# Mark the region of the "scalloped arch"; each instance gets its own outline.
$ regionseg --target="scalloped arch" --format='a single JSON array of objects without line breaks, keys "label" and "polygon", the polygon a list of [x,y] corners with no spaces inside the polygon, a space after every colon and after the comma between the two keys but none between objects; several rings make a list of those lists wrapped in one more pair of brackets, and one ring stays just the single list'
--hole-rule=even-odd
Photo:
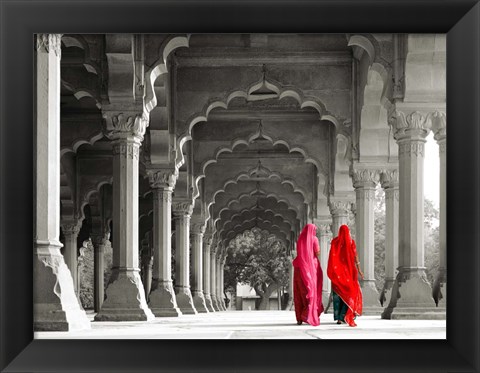
[{"label": "scalloped arch", "polygon": [[76,139],[71,146],[65,147],[63,147],[60,151],[60,157],[64,156],[66,154],[71,152],[76,153],[78,149],[81,145],[88,144],[92,146],[95,145],[93,144],[103,138],[103,132],[99,132],[99,133],[93,135],[89,138],[85,139],[85,138]]},{"label": "scalloped arch", "polygon": [[83,221],[85,217],[84,212],[84,207],[90,202],[90,198],[94,193],[98,193],[103,185],[108,185],[106,184],[112,185],[113,183],[113,178],[109,178],[108,180],[102,180],[98,182],[95,186],[85,192],[79,206],[79,221]]}]

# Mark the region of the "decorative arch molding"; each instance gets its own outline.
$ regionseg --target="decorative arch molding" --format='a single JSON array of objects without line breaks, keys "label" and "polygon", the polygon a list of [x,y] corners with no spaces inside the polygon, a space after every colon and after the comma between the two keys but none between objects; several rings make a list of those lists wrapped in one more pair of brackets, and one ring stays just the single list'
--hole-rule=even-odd
[{"label": "decorative arch molding", "polygon": [[271,142],[272,146],[281,145],[285,146],[290,153],[298,152],[304,157],[305,163],[311,163],[317,168],[317,176],[322,180],[328,177],[328,173],[320,162],[309,155],[307,151],[302,146],[292,145],[291,147],[287,140],[276,137],[272,135],[266,134],[262,127],[259,127],[256,132],[255,132],[246,139],[244,138],[239,138],[232,140],[230,146],[221,146],[216,149],[214,153],[214,157],[203,162],[201,166],[201,174],[195,177],[195,183],[194,198],[197,198],[199,194],[199,183],[202,178],[205,178],[206,170],[208,166],[216,164],[220,155],[223,153],[233,153],[235,148],[240,145],[244,145],[248,146],[255,140],[261,137]]},{"label": "decorative arch molding", "polygon": [[146,89],[144,103],[145,109],[147,116],[157,105],[157,99],[155,93],[155,82],[159,76],[168,72],[168,66],[167,61],[170,54],[176,49],[182,47],[189,47],[189,43],[190,35],[181,35],[179,36],[173,36],[166,39],[159,49],[159,58],[149,70],[145,74],[146,78],[145,79]]},{"label": "decorative arch molding", "polygon": [[283,241],[288,244],[287,247],[288,247],[290,243],[290,239],[288,234],[280,229],[278,226],[271,226],[269,221],[257,219],[264,226],[262,227],[256,225],[257,221],[253,219],[249,221],[245,221],[240,224],[236,226],[229,232],[228,232],[224,238],[218,238],[219,244],[222,248],[222,252],[228,248],[228,242],[232,239],[248,230],[250,230],[256,227],[262,231],[266,231],[270,234],[275,236]]},{"label": "decorative arch molding", "polygon": [[[222,208],[218,213],[218,217],[213,220],[212,223],[213,226],[216,226],[217,222],[222,219],[222,213],[229,212],[227,211],[232,210],[232,206],[236,203],[241,204],[243,199],[252,197],[250,193],[245,193],[240,195],[235,199],[230,200],[225,207]],[[289,212],[296,217],[297,222],[299,222],[298,216],[300,215],[299,211],[290,206],[287,200],[282,199],[275,195],[270,195],[264,199],[271,199],[275,201],[277,206],[283,204],[285,205],[285,209]]]},{"label": "decorative arch molding", "polygon": [[[256,82],[244,90],[235,90],[227,94],[222,98],[216,98],[209,100],[202,110],[189,118],[186,122],[184,132],[179,135],[177,141],[177,158],[176,167],[181,167],[185,161],[183,154],[183,147],[186,142],[192,139],[192,128],[198,123],[203,122],[207,122],[210,112],[215,109],[220,108],[227,110],[231,101],[237,98],[241,98],[248,100],[250,91],[260,83]],[[305,96],[299,89],[291,87],[283,87],[279,84],[271,84],[271,89],[278,93],[278,99],[289,98],[293,98],[298,102],[300,109],[310,107],[315,109],[319,114],[319,121],[325,120],[332,122],[337,129],[339,125],[338,120],[328,111],[324,103],[315,97]]]},{"label": "decorative arch molding", "polygon": [[95,184],[87,186],[88,187],[81,188],[81,191],[79,195],[79,211],[78,209],[79,217],[79,221],[83,221],[85,217],[84,212],[84,208],[90,201],[91,196],[95,193],[99,193],[102,186],[108,184],[113,185],[113,177],[110,176],[106,177],[106,176],[101,178]]},{"label": "decorative arch molding", "polygon": [[103,138],[104,134],[102,130],[99,132],[94,134],[86,138],[79,138],[75,139],[73,143],[69,146],[65,146],[61,148],[60,153],[60,157],[63,157],[65,154],[70,153],[76,153],[79,147],[85,144],[87,144],[93,146],[95,142],[96,142]]},{"label": "decorative arch molding", "polygon": [[61,41],[65,46],[67,48],[72,47],[76,47],[84,50],[84,62],[83,64],[87,72],[92,73],[98,76],[101,75],[101,67],[91,57],[91,52],[90,47],[87,40],[81,35],[77,34],[68,34],[63,36],[62,34]]},{"label": "decorative arch molding", "polygon": [[[236,220],[240,220],[241,219],[245,220],[249,220],[257,217],[255,211],[255,207],[250,208],[246,208],[233,215],[227,220],[223,224],[221,227],[217,227],[217,231],[221,236],[223,232],[230,230],[229,225],[236,224]],[[294,230],[294,226],[292,222],[288,220],[284,219],[282,215],[270,209],[262,210],[262,215],[257,218],[261,219],[268,220],[277,225],[274,221],[275,219],[279,220],[284,224],[289,227],[290,232]],[[249,216],[253,214],[256,216]]]}]

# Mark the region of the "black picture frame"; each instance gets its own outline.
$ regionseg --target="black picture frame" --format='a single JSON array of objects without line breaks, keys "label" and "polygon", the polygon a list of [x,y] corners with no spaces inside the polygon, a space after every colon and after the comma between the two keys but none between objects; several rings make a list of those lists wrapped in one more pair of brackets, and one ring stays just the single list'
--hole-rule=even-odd
[{"label": "black picture frame", "polygon": [[[271,1],[181,1],[13,1],[1,0],[1,29],[0,190],[1,194],[0,207],[0,368],[2,372],[129,372],[166,371],[305,372],[310,371],[421,372],[479,372],[480,276],[479,245],[480,135],[480,4],[473,0],[401,1],[396,0],[370,1],[353,0]],[[447,33],[447,112],[448,124],[447,189],[448,295],[447,340],[310,341],[220,340],[204,341],[178,340],[33,340],[32,254],[33,242],[33,34],[38,32],[59,33],[107,33],[286,32],[290,33],[363,32]]]}]

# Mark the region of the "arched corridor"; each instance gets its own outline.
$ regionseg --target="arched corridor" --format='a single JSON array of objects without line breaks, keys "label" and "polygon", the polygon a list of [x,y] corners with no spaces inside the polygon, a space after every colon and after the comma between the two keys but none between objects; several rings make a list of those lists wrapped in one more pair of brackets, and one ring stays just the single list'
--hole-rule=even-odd
[{"label": "arched corridor", "polygon": [[[36,185],[35,298],[34,325],[39,337],[49,337],[44,332],[87,330],[85,336],[108,329],[112,322],[140,322],[141,328],[181,328],[183,321],[198,326],[225,319],[234,323],[244,316],[242,310],[257,308],[269,284],[276,285],[262,304],[282,321],[291,313],[292,288],[291,269],[286,267],[282,281],[272,275],[262,291],[250,277],[235,277],[247,290],[231,285],[226,292],[235,252],[232,241],[248,232],[265,232],[288,264],[295,256],[295,244],[302,227],[309,222],[317,225],[322,267],[326,269],[330,242],[343,223],[352,226],[365,279],[361,282],[365,320],[375,327],[381,319],[398,319],[411,321],[429,319],[441,329],[446,317],[446,194],[445,35],[389,34],[288,34],[164,35],[110,34],[104,35],[38,34],[36,48],[36,143]],[[425,140],[433,132],[439,159],[439,242],[437,246],[438,267],[432,284],[428,281],[425,262],[424,199]],[[377,284],[374,207],[376,187],[384,190],[384,284]],[[331,289],[324,270],[323,303],[327,305]]]}]

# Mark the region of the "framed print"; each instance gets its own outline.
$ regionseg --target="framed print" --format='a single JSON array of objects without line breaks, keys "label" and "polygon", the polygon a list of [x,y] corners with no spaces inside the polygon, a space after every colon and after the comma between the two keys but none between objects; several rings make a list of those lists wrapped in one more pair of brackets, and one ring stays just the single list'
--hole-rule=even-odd
[{"label": "framed print", "polygon": [[[6,372],[45,371],[479,371],[479,281],[478,277],[479,175],[480,5],[474,1],[383,1],[227,2],[153,1],[2,2],[1,81],[1,326],[1,370]],[[254,326],[247,331],[237,327],[243,321]],[[437,167],[426,157],[433,150]],[[330,307],[329,314],[316,315]]]}]

